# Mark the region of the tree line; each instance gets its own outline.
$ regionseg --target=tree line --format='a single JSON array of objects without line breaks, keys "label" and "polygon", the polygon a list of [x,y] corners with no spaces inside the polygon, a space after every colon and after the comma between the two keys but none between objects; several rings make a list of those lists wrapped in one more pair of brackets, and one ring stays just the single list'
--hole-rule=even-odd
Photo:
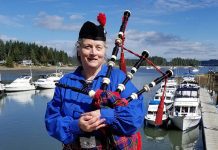
[{"label": "tree line", "polygon": [[[161,66],[198,66],[200,65],[200,61],[199,61],[195,59],[185,59],[177,57],[178,58],[174,58],[170,61],[168,61],[164,58],[156,56],[152,56],[152,57],[147,58],[156,65]],[[132,66],[139,60],[135,59],[128,59],[127,58],[126,63],[128,66]],[[148,64],[145,60],[142,64],[142,66],[148,66],[151,64]]]},{"label": "tree line", "polygon": [[35,65],[46,65],[50,64],[52,65],[56,65],[56,63],[60,62],[64,64],[69,64],[71,60],[71,56],[70,58],[67,53],[62,50],[58,50],[53,48],[50,48],[46,46],[41,46],[34,43],[28,43],[17,41],[8,41],[4,42],[4,41],[0,39],[0,60],[4,60],[6,61],[5,65],[9,67],[13,67],[13,65],[20,62],[24,60],[32,60],[32,63]]},{"label": "tree line", "polygon": [[[13,67],[15,63],[16,64],[17,64],[23,60],[32,60],[33,65],[46,65],[50,64],[53,65],[57,65],[58,62],[60,62],[64,65],[78,65],[78,63],[75,56],[72,57],[67,54],[64,50],[59,50],[45,46],[38,45],[34,43],[28,43],[17,41],[8,41],[4,42],[4,41],[0,39],[0,61],[5,59],[5,65],[8,67]],[[185,59],[177,57],[178,58],[174,58],[170,61],[168,61],[164,58],[156,56],[152,56],[154,57],[149,57],[149,61],[150,59],[155,65],[164,66],[197,66],[201,63],[197,60],[193,59]],[[126,59],[126,65],[128,66],[132,66],[139,60],[137,59]],[[144,66],[150,65],[144,61],[142,64]],[[115,63],[117,64],[119,60]]]}]

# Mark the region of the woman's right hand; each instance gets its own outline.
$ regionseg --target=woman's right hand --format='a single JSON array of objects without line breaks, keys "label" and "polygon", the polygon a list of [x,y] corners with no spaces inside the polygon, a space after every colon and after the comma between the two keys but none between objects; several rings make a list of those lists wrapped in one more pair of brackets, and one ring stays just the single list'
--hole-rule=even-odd
[{"label": "woman's right hand", "polygon": [[105,122],[104,124],[105,120],[106,119],[100,119],[100,116],[98,115],[93,115],[93,113],[84,113],[86,114],[82,114],[79,120],[79,125],[80,129],[86,132],[91,132],[95,130],[97,130],[101,128],[106,126]]}]

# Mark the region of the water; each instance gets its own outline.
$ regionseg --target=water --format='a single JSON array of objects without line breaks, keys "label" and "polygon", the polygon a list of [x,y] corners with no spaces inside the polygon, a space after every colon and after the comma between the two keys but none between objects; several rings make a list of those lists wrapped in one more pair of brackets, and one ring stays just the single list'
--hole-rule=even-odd
[{"label": "water", "polygon": [[[11,93],[1,99],[0,100],[0,150],[61,150],[61,143],[48,135],[45,128],[44,121],[44,116],[47,102],[50,101],[53,95],[53,90],[38,90],[34,91],[30,91]],[[175,128],[171,129],[163,129],[144,126],[139,130],[142,134],[143,149],[171,150],[190,149],[194,149],[203,150],[202,137],[201,131],[198,127],[188,132],[182,132]],[[160,76],[160,74],[153,70],[140,69],[133,80],[134,84],[140,89],[143,85],[143,84],[151,82],[156,77]],[[26,73],[30,72],[27,70],[17,71],[9,70],[1,71],[2,81],[9,81],[13,80],[20,75]],[[147,107],[149,101],[153,96],[158,87],[158,86],[149,92],[144,94],[144,98],[145,107]],[[187,69],[179,68],[174,72],[180,76],[187,72]],[[43,72],[34,70],[33,74],[35,77],[40,74],[54,72],[54,70]],[[208,71],[209,68],[202,68],[199,73],[204,73]],[[64,71],[68,72],[69,70]]]}]

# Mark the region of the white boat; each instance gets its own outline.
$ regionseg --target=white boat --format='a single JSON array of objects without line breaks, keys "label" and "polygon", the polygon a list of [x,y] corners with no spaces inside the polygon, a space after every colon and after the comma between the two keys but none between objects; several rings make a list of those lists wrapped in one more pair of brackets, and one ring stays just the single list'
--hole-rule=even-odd
[{"label": "white boat", "polygon": [[183,81],[195,81],[195,76],[193,75],[187,74],[182,77]]},{"label": "white boat", "polygon": [[4,94],[4,92],[5,88],[3,84],[1,82],[0,85],[0,99]]},{"label": "white boat", "polygon": [[[165,92],[164,99],[164,104],[166,105],[166,109],[168,110],[171,109],[172,106],[174,101],[174,93],[172,92]],[[156,93],[154,97],[154,100],[156,100],[160,101],[162,96],[162,93],[164,92],[158,92],[160,93]]]},{"label": "white boat", "polygon": [[36,88],[45,89],[54,89],[55,87],[55,83],[56,83],[61,79],[59,78],[63,77],[63,75],[60,71],[60,73],[53,73],[49,75],[45,78],[40,78],[35,82],[34,83],[36,87]]},{"label": "white boat", "polygon": [[1,83],[1,73],[0,76],[0,96],[1,98],[4,94],[4,90],[5,90],[4,84]]},{"label": "white boat", "polygon": [[146,66],[147,71],[148,70],[153,69],[155,68],[152,66]]},{"label": "white boat", "polygon": [[35,90],[35,87],[32,81],[32,76],[26,75],[22,75],[22,76],[14,80],[12,83],[8,84],[5,85],[5,91],[8,92],[13,92],[22,91]]},{"label": "white boat", "polygon": [[180,87],[187,87],[200,88],[200,86],[199,86],[197,81],[194,80],[196,79],[190,79],[186,80],[188,79],[182,79],[184,80],[180,83]]},{"label": "white boat", "polygon": [[195,68],[191,68],[193,69],[191,70],[194,74],[195,73],[199,72],[199,69]]},{"label": "white boat", "polygon": [[[176,93],[175,92],[178,86],[177,82],[175,78],[170,78],[167,80],[166,87],[166,92],[172,93]],[[161,83],[161,87],[160,88],[156,93],[159,93],[164,91],[165,81],[162,81]]]},{"label": "white boat", "polygon": [[[149,102],[148,111],[148,112],[146,116],[145,117],[146,120],[148,124],[153,125],[155,126],[156,112],[157,114],[158,107],[160,103],[160,101],[158,100],[152,100]],[[164,107],[162,119],[162,125],[165,124],[168,118],[168,116],[166,111],[166,107],[164,104]]]},{"label": "white boat", "polygon": [[171,111],[169,116],[175,126],[182,130],[186,130],[196,126],[199,124],[201,117],[200,107],[199,96],[199,90],[198,88],[194,88],[182,87],[183,88],[178,88],[175,94],[175,98],[172,111]]}]

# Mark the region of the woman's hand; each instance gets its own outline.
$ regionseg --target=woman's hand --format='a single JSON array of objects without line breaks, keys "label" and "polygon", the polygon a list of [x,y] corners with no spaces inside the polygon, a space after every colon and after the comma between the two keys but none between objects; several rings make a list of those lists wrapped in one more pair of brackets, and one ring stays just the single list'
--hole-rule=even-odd
[{"label": "woman's hand", "polygon": [[95,130],[97,130],[101,128],[106,126],[105,122],[104,124],[105,120],[106,119],[100,119],[101,113],[100,115],[100,110],[97,110],[93,111],[82,114],[79,120],[79,126],[83,131],[87,132],[91,132]]}]

